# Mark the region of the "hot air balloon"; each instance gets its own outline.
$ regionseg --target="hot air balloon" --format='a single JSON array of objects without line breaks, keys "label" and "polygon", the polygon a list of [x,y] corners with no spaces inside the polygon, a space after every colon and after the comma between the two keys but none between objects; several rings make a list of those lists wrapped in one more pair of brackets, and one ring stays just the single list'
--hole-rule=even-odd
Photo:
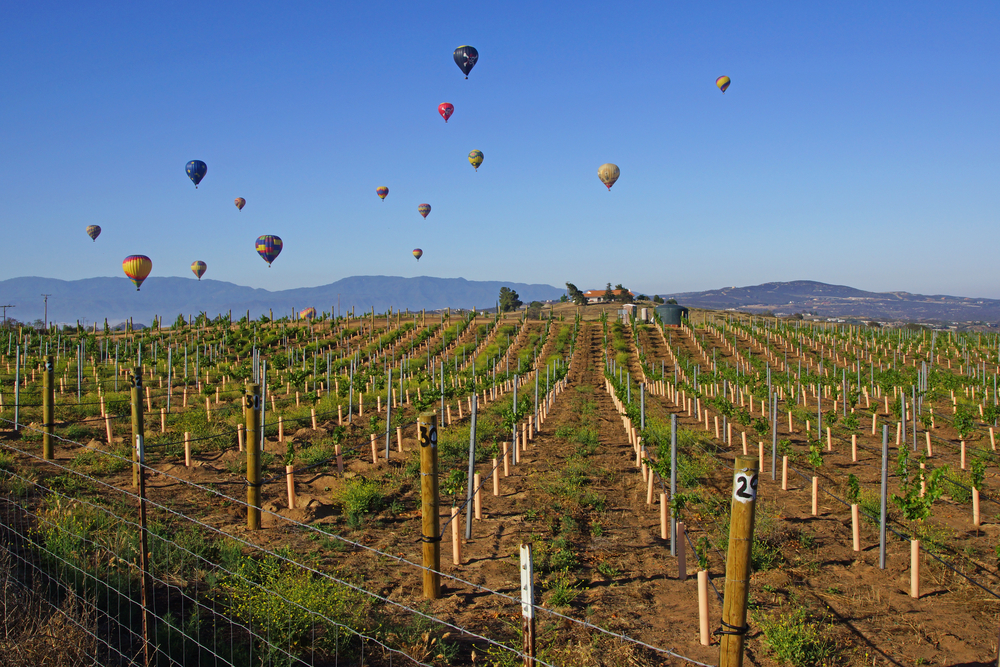
[{"label": "hot air balloon", "polygon": [[438,110],[439,114],[443,117],[446,123],[450,117],[454,112],[454,106],[450,103],[443,103],[439,105]]},{"label": "hot air balloon", "polygon": [[245,199],[241,197],[237,197],[234,201],[234,202],[236,206],[240,211],[244,207],[246,203]]},{"label": "hot air balloon", "polygon": [[299,319],[311,319],[315,318],[317,313],[316,309],[312,307],[309,307],[299,312]]},{"label": "hot air balloon", "polygon": [[456,63],[465,75],[465,78],[468,79],[468,75],[477,62],[479,55],[477,50],[473,46],[464,45],[455,49],[453,56]]},{"label": "hot air balloon", "polygon": [[198,185],[207,173],[207,164],[200,160],[193,160],[186,164],[186,171],[189,177],[196,187],[196,190]]},{"label": "hot air balloon", "polygon": [[97,225],[90,225],[86,227],[86,232],[92,240],[96,241],[97,237],[101,234],[101,227]]},{"label": "hot air balloon", "polygon": [[431,205],[424,203],[418,206],[418,212],[426,219],[427,215],[431,212]]},{"label": "hot air balloon", "polygon": [[388,187],[384,186],[378,186],[376,190],[377,195],[384,201],[389,191]]},{"label": "hot air balloon", "polygon": [[278,236],[270,235],[261,235],[256,241],[256,249],[259,255],[267,262],[269,267],[280,253],[283,247],[283,242]]},{"label": "hot air balloon", "polygon": [[468,158],[470,163],[478,172],[478,167],[482,164],[484,157],[483,153],[478,150],[474,150],[469,153]]},{"label": "hot air balloon", "polygon": [[419,261],[423,253],[423,251],[419,248],[417,248],[412,251],[413,256],[415,257],[417,261]]},{"label": "hot air balloon", "polygon": [[618,179],[620,175],[620,171],[618,165],[607,163],[600,166],[598,170],[598,175],[600,179],[607,187],[609,191]]},{"label": "hot air balloon", "polygon": [[122,267],[127,277],[135,284],[138,292],[141,285],[151,271],[152,264],[150,259],[143,255],[130,255],[123,260]]},{"label": "hot air balloon", "polygon": [[727,76],[721,76],[716,79],[716,84],[723,94],[725,93],[731,82],[730,78]]},{"label": "hot air balloon", "polygon": [[196,275],[199,281],[206,271],[207,269],[207,264],[202,261],[196,261],[191,264],[191,268],[192,272]]}]

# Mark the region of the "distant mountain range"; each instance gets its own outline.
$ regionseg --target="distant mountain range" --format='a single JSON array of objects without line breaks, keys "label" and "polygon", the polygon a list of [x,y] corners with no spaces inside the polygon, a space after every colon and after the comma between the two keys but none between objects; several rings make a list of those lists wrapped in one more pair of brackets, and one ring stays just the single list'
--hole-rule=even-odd
[{"label": "distant mountain range", "polygon": [[129,280],[123,277],[92,278],[73,281],[33,277],[16,278],[0,281],[0,305],[12,304],[6,315],[25,323],[44,318],[43,294],[48,294],[48,319],[57,323],[102,322],[106,318],[112,324],[131,318],[137,323],[150,323],[156,314],[169,324],[180,314],[197,316],[202,311],[212,317],[232,311],[234,318],[243,317],[248,309],[254,319],[272,310],[276,318],[311,307],[321,312],[339,308],[342,313],[354,308],[359,312],[375,308],[377,312],[395,309],[488,308],[495,306],[500,289],[505,286],[517,292],[523,302],[557,300],[566,290],[547,285],[494,281],[469,281],[461,278],[354,276],[324,286],[274,291],[246,287],[215,280],[198,280],[176,277],[153,277],[146,280],[138,293]]},{"label": "distant mountain range", "polygon": [[794,281],[790,282],[774,282],[745,287],[731,287],[699,292],[671,294],[682,305],[711,309],[735,309],[751,312],[771,311],[776,314],[812,313],[825,317],[874,319],[883,321],[904,320],[924,322],[994,323],[1000,321],[1000,300],[940,295],[924,295],[901,292],[878,293],[865,291],[846,286],[834,285],[812,281]]}]

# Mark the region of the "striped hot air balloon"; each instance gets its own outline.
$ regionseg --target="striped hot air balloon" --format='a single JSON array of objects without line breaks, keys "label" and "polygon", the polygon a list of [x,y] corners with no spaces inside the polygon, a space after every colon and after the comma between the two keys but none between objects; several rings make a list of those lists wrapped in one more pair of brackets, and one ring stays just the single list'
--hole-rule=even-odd
[{"label": "striped hot air balloon", "polygon": [[261,235],[256,241],[256,249],[259,255],[267,262],[269,267],[274,260],[280,253],[283,247],[283,242],[278,236],[272,235]]},{"label": "striped hot air balloon", "polygon": [[384,186],[380,186],[376,188],[376,194],[384,201],[389,191],[388,187]]},{"label": "striped hot air balloon", "polygon": [[716,83],[717,86],[724,95],[731,82],[730,77],[726,76],[721,76],[717,78]]},{"label": "striped hot air balloon", "polygon": [[309,307],[299,312],[299,319],[308,319],[310,320],[316,317],[317,313],[316,309],[312,307]]},{"label": "striped hot air balloon", "polygon": [[427,215],[431,212],[431,205],[424,203],[419,205],[418,206],[418,212],[426,219]]},{"label": "striped hot air balloon", "polygon": [[203,261],[199,261],[192,262],[191,267],[192,272],[196,275],[199,281],[200,281],[207,269],[207,264]]},{"label": "striped hot air balloon", "polygon": [[122,266],[126,275],[135,285],[138,292],[141,285],[151,271],[152,264],[149,257],[142,255],[130,255],[123,260]]},{"label": "striped hot air balloon", "polygon": [[90,225],[86,227],[86,232],[92,240],[96,241],[97,237],[101,234],[101,227],[97,225]]},{"label": "striped hot air balloon", "polygon": [[417,248],[412,251],[413,255],[418,262],[422,256],[423,252],[421,248]]}]

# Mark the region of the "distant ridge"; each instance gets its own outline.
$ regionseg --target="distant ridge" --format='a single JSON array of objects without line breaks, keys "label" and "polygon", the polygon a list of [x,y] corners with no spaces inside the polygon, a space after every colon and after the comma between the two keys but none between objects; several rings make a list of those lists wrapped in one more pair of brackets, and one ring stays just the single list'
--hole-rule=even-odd
[{"label": "distant ridge", "polygon": [[566,290],[547,285],[494,281],[469,281],[462,278],[354,276],[323,286],[275,291],[245,287],[217,280],[170,277],[146,279],[138,293],[126,277],[93,278],[71,281],[34,277],[13,278],[0,282],[0,303],[15,304],[6,314],[24,323],[43,318],[43,294],[51,294],[48,300],[48,320],[58,322],[93,321],[116,323],[131,317],[137,323],[150,323],[154,315],[162,316],[167,323],[172,323],[178,314],[193,315],[205,312],[212,317],[232,310],[234,317],[242,317],[249,309],[253,318],[272,311],[278,317],[309,307],[328,312],[339,304],[342,313],[353,307],[360,311],[369,310],[374,306],[377,312],[393,309],[489,308],[495,305],[501,287],[506,286],[518,292],[522,301],[558,299]]},{"label": "distant ridge", "polygon": [[902,292],[877,293],[839,285],[833,285],[814,281],[800,280],[788,282],[771,282],[754,286],[722,288],[708,291],[679,293],[671,295],[684,305],[718,310],[735,309],[751,312],[771,312],[789,314],[807,312],[826,317],[871,319],[883,321],[905,320],[919,322],[994,323],[1000,321],[1000,300],[942,295],[925,295]]}]

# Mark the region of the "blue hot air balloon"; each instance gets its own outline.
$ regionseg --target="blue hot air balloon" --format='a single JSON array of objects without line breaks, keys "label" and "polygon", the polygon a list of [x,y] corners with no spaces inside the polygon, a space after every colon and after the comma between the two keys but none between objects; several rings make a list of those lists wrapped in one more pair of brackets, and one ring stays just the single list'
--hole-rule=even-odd
[{"label": "blue hot air balloon", "polygon": [[207,173],[207,164],[200,160],[193,160],[186,164],[186,172],[188,176],[197,188],[198,185]]}]

